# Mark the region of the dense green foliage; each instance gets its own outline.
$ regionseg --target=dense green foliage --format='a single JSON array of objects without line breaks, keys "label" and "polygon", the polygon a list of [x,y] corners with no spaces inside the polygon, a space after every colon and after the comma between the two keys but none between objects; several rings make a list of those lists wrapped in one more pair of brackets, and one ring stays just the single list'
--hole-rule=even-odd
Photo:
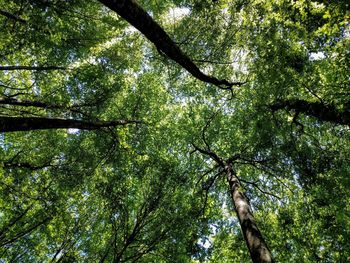
[{"label": "dense green foliage", "polygon": [[[0,117],[6,116],[60,118],[91,121],[138,120],[142,123],[93,130],[57,129],[0,133],[0,262],[207,262],[249,262],[249,256],[228,192],[227,180],[214,161],[194,149],[194,144],[211,150],[224,159],[234,156],[234,168],[249,199],[259,226],[277,262],[350,262],[350,125],[350,93],[350,5],[348,1],[230,0],[209,1],[197,0],[137,1],[204,73],[230,81],[240,81],[246,84],[226,90],[198,80],[155,48],[146,38],[115,13],[97,1],[69,0],[0,0]],[[41,102],[46,106],[21,105],[12,101]],[[289,106],[298,99],[307,105],[303,108]],[[5,66],[25,66],[29,69],[1,69]],[[318,105],[316,112],[309,107]]]}]

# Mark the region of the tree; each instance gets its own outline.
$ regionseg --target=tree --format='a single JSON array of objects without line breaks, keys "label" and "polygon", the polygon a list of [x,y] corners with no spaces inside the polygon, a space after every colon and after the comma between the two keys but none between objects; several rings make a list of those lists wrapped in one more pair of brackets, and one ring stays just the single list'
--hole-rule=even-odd
[{"label": "tree", "polygon": [[245,240],[251,256],[252,262],[273,262],[272,256],[262,235],[254,219],[249,202],[245,194],[241,189],[241,184],[239,179],[233,169],[233,162],[240,157],[235,156],[226,160],[224,160],[208,149],[208,150],[201,149],[194,144],[194,148],[201,153],[207,155],[213,159],[222,170],[219,174],[223,172],[226,174],[227,180],[229,187],[231,196],[243,234]]},{"label": "tree", "polygon": [[277,262],[346,262],[350,260],[349,189],[349,130],[347,118],[349,97],[349,12],[347,1],[243,1],[201,1],[191,0],[169,1],[68,1],[21,0],[17,1],[0,1],[0,131],[0,258],[9,261],[96,262],[271,262],[273,258]]}]

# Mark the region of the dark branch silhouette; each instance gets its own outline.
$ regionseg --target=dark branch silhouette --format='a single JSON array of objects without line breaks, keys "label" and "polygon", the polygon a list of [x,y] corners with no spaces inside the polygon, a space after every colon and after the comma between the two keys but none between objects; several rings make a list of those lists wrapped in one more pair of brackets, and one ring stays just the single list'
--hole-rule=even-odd
[{"label": "dark branch silhouette", "polygon": [[233,86],[240,86],[244,84],[243,82],[230,82],[224,79],[218,79],[215,77],[204,74],[197,66],[176,44],[158,23],[154,21],[152,17],[140,6],[133,0],[98,0],[103,4],[114,11],[142,33],[149,40],[154,44],[159,51],[183,67],[193,76],[199,80],[215,85],[220,88],[223,89],[231,90]]},{"label": "dark branch silhouette", "polygon": [[27,21],[23,19],[18,16],[11,13],[5,10],[0,10],[0,15],[2,15],[6,17],[15,21],[17,21],[23,24],[25,24]]},{"label": "dark branch silhouette", "polygon": [[18,233],[13,237],[9,239],[6,239],[0,242],[0,247],[2,247],[17,241],[19,239],[24,236],[29,234],[37,228],[45,224],[53,218],[50,216],[48,217],[47,217],[41,221]]},{"label": "dark branch silhouette", "polygon": [[73,128],[85,130],[93,130],[102,128],[106,127],[110,127],[121,126],[129,124],[141,123],[141,121],[133,120],[120,120],[107,122],[105,121],[94,121],[96,122],[70,119],[66,119],[38,117],[8,117],[0,116],[0,132],[28,131],[32,130],[55,129],[63,129]]},{"label": "dark branch silhouette", "polygon": [[345,111],[338,110],[335,106],[331,105],[327,105],[323,103],[319,102],[309,102],[305,100],[284,100],[282,101],[278,101],[269,107],[274,111],[281,110],[279,109],[293,110],[299,114],[300,113],[314,117],[321,121],[325,121],[330,122],[337,124],[350,126],[350,108]]}]

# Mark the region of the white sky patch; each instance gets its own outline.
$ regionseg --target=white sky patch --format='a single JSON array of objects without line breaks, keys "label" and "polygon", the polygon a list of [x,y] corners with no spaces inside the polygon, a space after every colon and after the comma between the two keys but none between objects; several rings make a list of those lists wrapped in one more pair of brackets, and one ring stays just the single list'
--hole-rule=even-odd
[{"label": "white sky patch", "polygon": [[70,128],[67,130],[67,134],[78,134],[80,130],[75,128]]},{"label": "white sky patch", "polygon": [[235,72],[239,72],[244,74],[248,74],[248,67],[247,63],[242,62],[248,60],[248,51],[243,49],[238,49],[240,50],[233,50],[231,51],[232,61],[231,67]]},{"label": "white sky patch", "polygon": [[175,7],[177,8],[172,8],[170,12],[170,13],[173,17],[175,19],[180,19],[190,14],[190,9],[188,8],[182,7],[184,8]]},{"label": "white sky patch", "polygon": [[190,9],[185,7],[180,8],[178,7],[174,7],[176,8],[171,8],[164,16],[164,21],[165,19],[166,23],[174,23],[189,15],[191,11]]},{"label": "white sky patch", "polygon": [[345,25],[344,36],[345,38],[349,38],[350,36],[350,23],[348,23]]},{"label": "white sky patch", "polygon": [[212,245],[212,241],[211,241],[207,238],[205,238],[205,240],[202,239],[198,241],[198,244],[203,247],[207,249]]},{"label": "white sky patch", "polygon": [[324,52],[311,52],[309,55],[310,62],[311,61],[313,61],[325,59],[326,57]]},{"label": "white sky patch", "polygon": [[128,34],[132,34],[136,32],[138,32],[138,30],[134,27],[130,25],[125,29],[125,32]]}]

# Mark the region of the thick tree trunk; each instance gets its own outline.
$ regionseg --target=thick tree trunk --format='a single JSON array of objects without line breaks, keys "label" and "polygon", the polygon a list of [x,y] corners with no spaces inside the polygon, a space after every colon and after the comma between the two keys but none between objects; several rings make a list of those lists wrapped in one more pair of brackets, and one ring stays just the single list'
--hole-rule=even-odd
[{"label": "thick tree trunk", "polygon": [[253,263],[269,263],[274,262],[271,253],[268,248],[264,240],[262,235],[259,230],[255,221],[251,210],[250,205],[245,195],[241,190],[241,186],[239,181],[234,172],[231,163],[225,165],[225,170],[230,188],[230,192],[240,224],[242,232],[251,256]]},{"label": "thick tree trunk", "polygon": [[157,49],[176,62],[188,71],[192,75],[196,78],[207,83],[210,83],[224,89],[229,89],[233,86],[239,86],[244,83],[239,82],[230,82],[226,80],[220,80],[214,77],[204,74],[187,55],[183,53],[179,47],[175,43],[163,29],[160,25],[156,23],[150,15],[137,4],[135,0],[98,0],[103,4],[118,14],[137,29],[158,48]]},{"label": "thick tree trunk", "polygon": [[134,123],[140,123],[139,121],[131,120],[122,120],[107,122],[98,121],[94,122],[83,121],[79,120],[67,119],[57,119],[34,117],[0,117],[0,132],[28,131],[32,130],[53,129],[58,129],[65,128],[63,129],[73,128],[87,130],[92,130],[101,128],[106,127],[112,127],[120,125],[124,125]]},{"label": "thick tree trunk", "polygon": [[326,105],[322,103],[318,102],[310,102],[303,100],[286,100],[284,101],[279,101],[270,106],[273,111],[279,110],[281,109],[294,110],[298,113],[301,113],[312,116],[316,118],[321,121],[326,121],[331,122],[337,124],[346,125],[350,126],[350,110],[346,111],[341,111],[337,109],[331,105]]}]

